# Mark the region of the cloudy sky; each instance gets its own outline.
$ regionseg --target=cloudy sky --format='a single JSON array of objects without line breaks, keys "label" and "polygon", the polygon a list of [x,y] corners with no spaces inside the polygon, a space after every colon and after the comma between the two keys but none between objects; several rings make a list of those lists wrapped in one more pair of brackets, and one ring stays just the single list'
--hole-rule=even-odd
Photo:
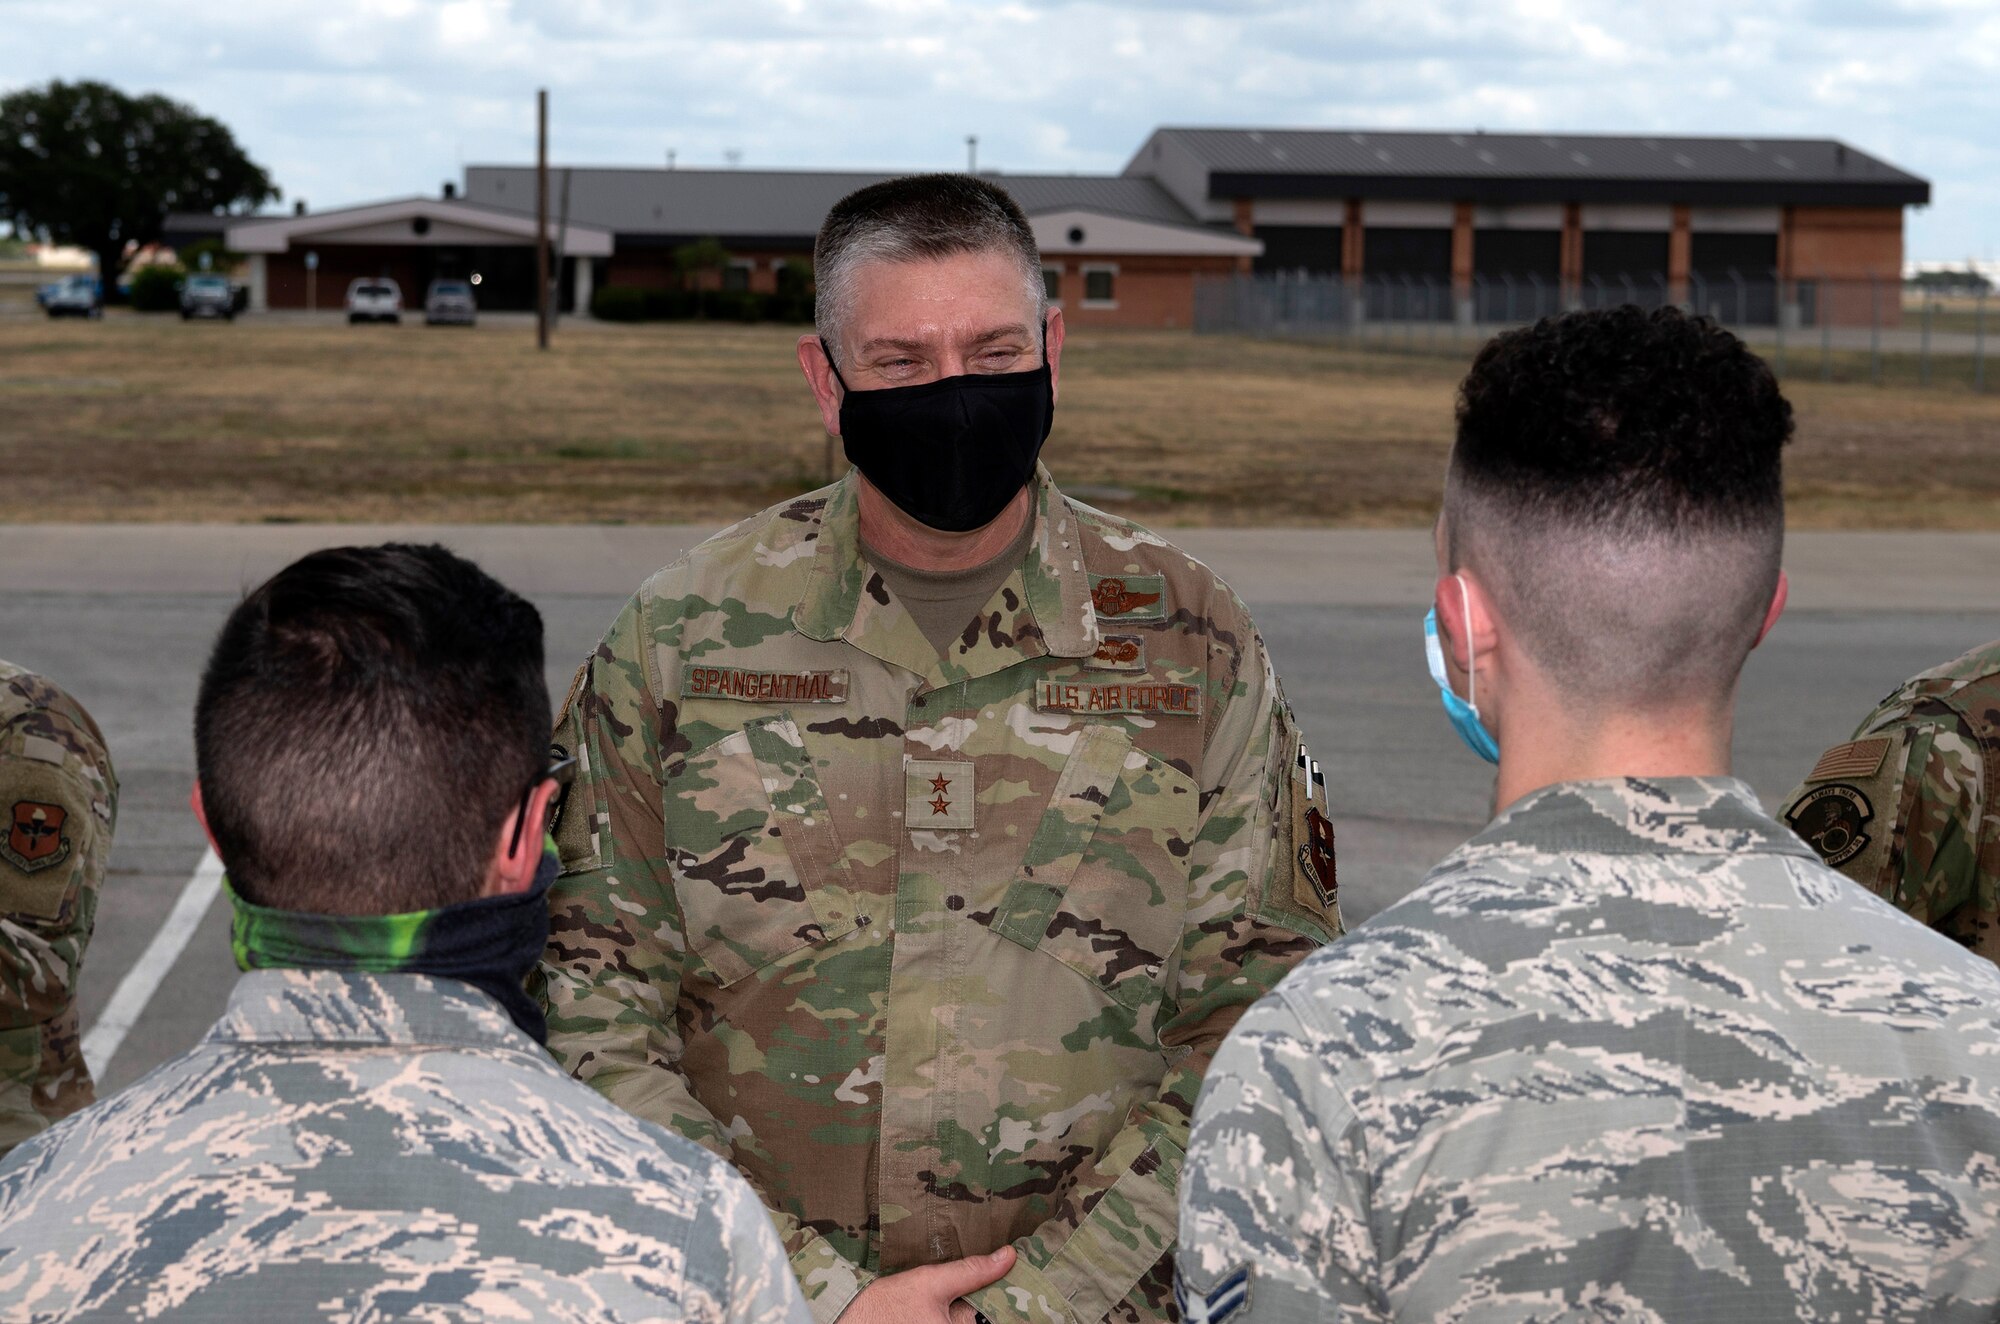
[{"label": "cloudy sky", "polygon": [[53,78],[97,78],[182,99],[225,121],[292,197],[328,206],[435,189],[467,164],[532,159],[534,88],[551,89],[553,156],[570,163],[705,165],[939,168],[962,166],[965,134],[978,134],[981,166],[1020,170],[1117,170],[1156,124],[1466,128],[1838,136],[1932,180],[1933,204],[1911,217],[1909,257],[1927,259],[2000,258],[2000,1],[1986,0],[1680,0],[1662,5],[1565,0],[1359,0],[1313,4],[1268,0],[994,0],[148,0],[0,0],[0,91]]}]

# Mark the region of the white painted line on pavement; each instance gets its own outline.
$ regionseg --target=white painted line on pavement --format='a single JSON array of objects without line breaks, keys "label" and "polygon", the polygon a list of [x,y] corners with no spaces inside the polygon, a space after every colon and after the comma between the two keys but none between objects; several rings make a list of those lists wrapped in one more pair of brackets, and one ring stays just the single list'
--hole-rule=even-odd
[{"label": "white painted line on pavement", "polygon": [[100,1080],[113,1057],[198,928],[219,891],[224,866],[212,849],[207,849],[164,923],[137,962],[126,972],[105,1008],[82,1040],[82,1053],[93,1079]]}]

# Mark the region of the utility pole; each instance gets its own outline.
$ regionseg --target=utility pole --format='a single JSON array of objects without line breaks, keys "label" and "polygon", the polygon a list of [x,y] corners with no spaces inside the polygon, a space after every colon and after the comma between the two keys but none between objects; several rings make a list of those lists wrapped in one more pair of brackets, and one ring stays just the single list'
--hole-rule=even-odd
[{"label": "utility pole", "polygon": [[968,148],[968,155],[967,174],[977,174],[976,157],[978,140],[977,135],[968,135],[965,140]]},{"label": "utility pole", "polygon": [[547,126],[548,96],[546,88],[537,92],[537,138],[536,316],[538,349],[547,350],[549,337],[549,267]]},{"label": "utility pole", "polygon": [[[554,236],[549,296],[549,320],[552,327],[559,323],[562,279],[566,254],[565,248],[570,210],[572,168],[565,168],[560,195],[561,199]],[[578,309],[581,314],[588,310]]]}]

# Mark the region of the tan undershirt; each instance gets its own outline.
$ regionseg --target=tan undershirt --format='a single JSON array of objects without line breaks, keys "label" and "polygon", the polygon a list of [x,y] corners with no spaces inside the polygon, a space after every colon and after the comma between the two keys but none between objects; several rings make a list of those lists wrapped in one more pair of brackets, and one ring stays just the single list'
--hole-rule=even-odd
[{"label": "tan undershirt", "polygon": [[904,565],[882,554],[863,537],[861,551],[930,642],[943,654],[963,636],[968,625],[1024,559],[1036,524],[1031,515],[1011,544],[987,563],[967,569],[947,571],[928,571]]}]

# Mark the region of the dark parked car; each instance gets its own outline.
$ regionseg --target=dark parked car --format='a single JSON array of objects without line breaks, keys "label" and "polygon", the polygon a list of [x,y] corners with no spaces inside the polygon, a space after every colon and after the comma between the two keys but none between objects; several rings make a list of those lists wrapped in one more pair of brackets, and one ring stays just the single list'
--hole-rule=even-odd
[{"label": "dark parked car", "polygon": [[37,300],[50,318],[69,315],[96,318],[102,315],[102,298],[100,285],[96,277],[88,275],[73,275],[37,290]]},{"label": "dark parked car", "polygon": [[236,311],[236,297],[232,283],[226,277],[212,274],[190,274],[182,283],[180,291],[180,314],[183,320],[199,317],[218,317],[232,321]]},{"label": "dark parked car", "polygon": [[468,281],[455,279],[436,279],[429,284],[425,299],[425,320],[427,325],[451,324],[474,325],[476,317],[476,307],[472,287]]}]

